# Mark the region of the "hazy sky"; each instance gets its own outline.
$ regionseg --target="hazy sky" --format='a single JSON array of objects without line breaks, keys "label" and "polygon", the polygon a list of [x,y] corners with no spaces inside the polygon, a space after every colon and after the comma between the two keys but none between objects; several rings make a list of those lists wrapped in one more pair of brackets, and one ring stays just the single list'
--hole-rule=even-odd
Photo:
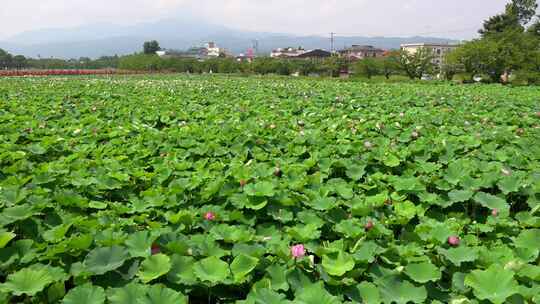
[{"label": "hazy sky", "polygon": [[0,38],[5,38],[23,31],[43,28],[60,27],[71,27],[90,23],[105,22],[120,24],[127,24],[190,15],[234,28],[261,31],[327,35],[331,31],[346,34],[374,36],[380,35],[391,36],[427,35],[454,38],[469,38],[473,37],[485,18],[502,11],[507,0],[1,0],[0,13]]}]

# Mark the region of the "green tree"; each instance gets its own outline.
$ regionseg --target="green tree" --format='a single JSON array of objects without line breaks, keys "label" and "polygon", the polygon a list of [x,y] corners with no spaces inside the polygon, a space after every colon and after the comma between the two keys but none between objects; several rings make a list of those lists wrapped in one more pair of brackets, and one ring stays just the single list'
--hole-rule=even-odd
[{"label": "green tree", "polygon": [[527,30],[528,33],[535,36],[540,38],[540,16],[538,16],[535,21],[531,24]]},{"label": "green tree", "polygon": [[400,66],[399,61],[400,55],[399,51],[393,51],[383,57],[375,59],[378,61],[380,72],[380,73],[385,76],[386,79],[390,79],[391,75],[398,74],[400,70]]},{"label": "green tree", "polygon": [[0,69],[5,68],[11,68],[12,64],[12,55],[6,51],[2,49],[0,49]]},{"label": "green tree", "polygon": [[519,70],[528,70],[537,71],[540,67],[539,57],[540,39],[534,35],[515,29],[491,35],[478,39],[466,43],[449,55],[448,60],[449,63],[461,65],[466,73],[468,73],[471,77],[478,74],[483,74],[488,75],[493,82],[505,81],[500,76]]},{"label": "green tree", "polygon": [[506,13],[516,18],[520,25],[524,26],[528,24],[535,15],[537,10],[538,6],[537,0],[514,0],[506,6]]},{"label": "green tree", "polygon": [[419,79],[426,74],[428,74],[434,71],[433,54],[431,50],[427,48],[421,47],[416,50],[416,52],[410,52],[403,50],[400,51],[399,56],[399,64],[400,68],[404,71],[407,76],[412,79]]},{"label": "green tree", "polygon": [[299,72],[302,76],[307,76],[312,73],[318,73],[319,71],[319,62],[317,62],[317,60],[310,59],[306,59],[308,60],[298,60],[296,61],[295,70]]},{"label": "green tree", "polygon": [[162,59],[155,55],[136,54],[122,57],[119,62],[119,68],[122,69],[129,70],[152,71],[156,71],[162,67]]},{"label": "green tree", "polygon": [[143,47],[143,53],[148,55],[150,54],[154,54],[161,49],[158,42],[155,40],[151,40],[153,41],[148,41],[144,42]]},{"label": "green tree", "polygon": [[380,62],[372,58],[364,58],[366,59],[359,60],[354,64],[353,69],[355,74],[370,79],[374,76],[378,75],[380,72]]},{"label": "green tree", "polygon": [[25,56],[19,55],[15,55],[17,56],[13,56],[12,60],[13,64],[13,67],[20,69],[25,68],[27,65],[27,60]]},{"label": "green tree", "polygon": [[505,12],[489,18],[488,20],[484,21],[483,28],[478,32],[484,37],[488,35],[499,33],[509,30],[519,30],[523,31],[525,26],[530,22],[535,15],[538,5],[535,0],[513,0],[505,6]]},{"label": "green tree", "polygon": [[334,77],[338,77],[342,71],[348,71],[349,69],[349,62],[344,58],[333,56],[326,59],[322,62],[321,68],[323,72],[330,76]]}]

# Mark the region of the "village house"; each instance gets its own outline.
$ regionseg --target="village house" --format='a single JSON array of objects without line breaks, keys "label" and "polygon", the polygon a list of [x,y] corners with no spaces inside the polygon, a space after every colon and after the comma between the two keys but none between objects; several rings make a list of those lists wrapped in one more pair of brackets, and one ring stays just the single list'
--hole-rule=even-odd
[{"label": "village house", "polygon": [[307,50],[300,47],[298,48],[294,48],[288,47],[290,48],[279,48],[272,51],[270,55],[271,58],[276,58],[299,59],[317,59],[330,57],[332,54],[329,52],[321,49]]},{"label": "village house", "polygon": [[327,58],[332,56],[332,53],[329,52],[321,49],[313,49],[315,50],[310,50],[303,53],[297,56],[296,57],[296,58],[303,59],[318,59]]},{"label": "village house", "polygon": [[209,56],[206,55],[208,54],[206,48],[202,47],[193,47],[187,50],[176,50],[168,49],[157,51],[156,53],[159,57],[166,58],[189,58],[196,59],[200,60],[205,59]]},{"label": "village house", "polygon": [[341,57],[346,58],[350,60],[358,60],[368,58],[375,58],[384,56],[385,50],[369,45],[352,45],[351,47],[338,51]]},{"label": "village house", "polygon": [[207,56],[211,58],[215,58],[220,57],[220,55],[224,50],[218,47],[217,46],[215,42],[209,42],[205,44],[205,47],[207,52]]},{"label": "village house", "polygon": [[252,62],[255,57],[255,52],[253,48],[248,48],[246,53],[241,53],[237,56],[234,58],[239,62],[244,62],[242,61],[248,62]]},{"label": "village house", "polygon": [[427,49],[431,52],[433,56],[432,63],[440,67],[444,62],[446,55],[456,49],[459,45],[449,44],[422,43],[413,43],[411,44],[402,44],[400,49],[410,54],[414,54],[421,49]]},{"label": "village house", "polygon": [[270,57],[273,58],[289,58],[298,56],[306,52],[306,50],[301,47],[297,48],[288,47],[286,48],[281,48],[275,49],[271,52]]},{"label": "village house", "polygon": [[199,60],[203,60],[212,58],[225,57],[233,57],[226,49],[218,47],[214,42],[207,42],[204,47],[192,47],[187,50],[161,50],[156,52],[157,55],[161,57],[168,58],[176,57],[177,58],[191,58]]}]

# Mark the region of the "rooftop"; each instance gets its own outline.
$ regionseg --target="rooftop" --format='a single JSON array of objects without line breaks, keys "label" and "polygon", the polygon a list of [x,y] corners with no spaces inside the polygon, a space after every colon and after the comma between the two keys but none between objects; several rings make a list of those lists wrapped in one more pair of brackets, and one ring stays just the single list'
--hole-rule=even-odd
[{"label": "rooftop", "polygon": [[383,50],[370,45],[352,45],[350,48],[346,48],[340,51],[367,51],[382,52]]}]

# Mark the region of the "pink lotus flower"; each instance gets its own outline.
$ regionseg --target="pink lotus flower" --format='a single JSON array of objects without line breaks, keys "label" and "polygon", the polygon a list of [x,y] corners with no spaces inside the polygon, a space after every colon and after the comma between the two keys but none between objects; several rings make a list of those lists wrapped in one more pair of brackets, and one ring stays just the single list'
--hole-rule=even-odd
[{"label": "pink lotus flower", "polygon": [[373,221],[369,220],[365,225],[364,227],[366,231],[370,231],[374,226],[374,225]]},{"label": "pink lotus flower", "polygon": [[215,220],[216,217],[214,213],[212,212],[207,212],[206,214],[205,212],[204,218],[209,221],[211,221]]},{"label": "pink lotus flower", "polygon": [[491,213],[493,217],[497,217],[499,213],[499,210],[497,209],[492,209]]},{"label": "pink lotus flower", "polygon": [[151,249],[151,254],[154,255],[160,253],[160,249],[159,245],[155,244],[152,244]]},{"label": "pink lotus flower", "polygon": [[297,258],[303,258],[305,255],[305,249],[304,245],[300,244],[291,247],[291,252],[292,256],[296,259]]},{"label": "pink lotus flower", "polygon": [[459,246],[460,242],[460,241],[459,237],[455,236],[450,236],[448,239],[448,244],[455,247]]}]

